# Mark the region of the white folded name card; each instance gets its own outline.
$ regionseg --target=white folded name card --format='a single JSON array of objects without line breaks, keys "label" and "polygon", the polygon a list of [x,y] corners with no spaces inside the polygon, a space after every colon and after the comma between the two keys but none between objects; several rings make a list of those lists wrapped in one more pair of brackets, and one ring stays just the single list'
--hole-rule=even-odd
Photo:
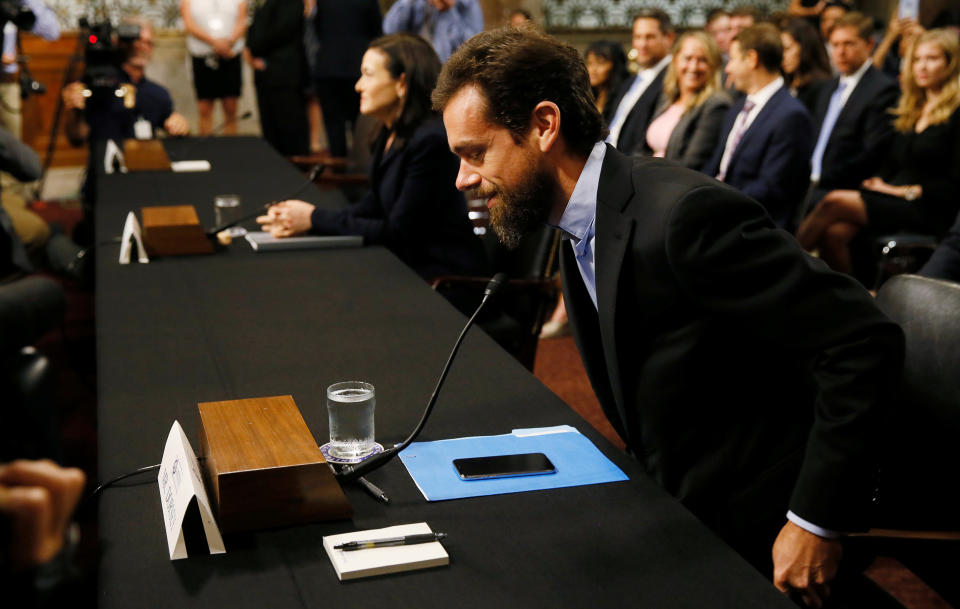
[{"label": "white folded name card", "polygon": [[[221,554],[225,552],[223,540],[212,513],[208,496],[204,487],[196,456],[179,423],[175,421],[168,436],[158,476],[158,483],[169,553],[171,560],[187,558],[187,548],[184,533],[184,522],[190,512],[199,515],[206,540],[206,544],[210,554]],[[196,504],[196,509],[190,510],[192,504]]]},{"label": "white folded name card", "polygon": [[140,225],[136,217],[135,213],[130,211],[126,219],[121,240],[121,247],[119,257],[119,264],[129,264],[131,256],[131,236],[136,242],[139,263],[149,263],[149,258],[143,244]]}]

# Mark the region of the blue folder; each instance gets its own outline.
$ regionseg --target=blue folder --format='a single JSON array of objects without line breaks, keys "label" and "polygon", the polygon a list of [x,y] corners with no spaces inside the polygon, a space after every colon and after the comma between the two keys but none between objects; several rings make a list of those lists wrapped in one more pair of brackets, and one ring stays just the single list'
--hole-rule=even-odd
[{"label": "blue folder", "polygon": [[[400,453],[400,458],[427,501],[434,501],[558,488],[628,480],[627,476],[598,450],[591,441],[570,425],[544,428],[519,429],[505,435],[468,437],[428,442],[415,442]],[[453,465],[453,459],[514,454],[543,452],[555,466],[557,473],[492,479],[461,480]]]}]

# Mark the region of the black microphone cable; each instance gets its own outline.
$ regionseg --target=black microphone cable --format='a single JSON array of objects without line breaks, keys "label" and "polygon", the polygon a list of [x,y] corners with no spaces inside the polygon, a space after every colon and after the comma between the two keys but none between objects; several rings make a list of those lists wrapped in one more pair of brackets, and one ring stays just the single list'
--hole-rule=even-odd
[{"label": "black microphone cable", "polygon": [[236,219],[230,222],[211,229],[206,232],[208,237],[213,238],[222,231],[252,219],[256,217],[281,201],[295,198],[311,185],[319,175],[326,167],[324,163],[319,163],[312,168],[307,178],[301,186],[295,191],[280,199],[271,201],[258,208],[253,212]]},{"label": "black microphone cable", "polygon": [[477,317],[489,300],[500,288],[506,279],[506,274],[502,272],[495,275],[486,286],[482,300],[459,335],[443,369],[423,414],[415,429],[404,441],[385,451],[370,457],[360,463],[346,466],[341,469],[334,475],[342,482],[348,482],[356,479],[375,469],[383,466],[415,440],[424,427],[433,409],[448,372],[465,336]]}]

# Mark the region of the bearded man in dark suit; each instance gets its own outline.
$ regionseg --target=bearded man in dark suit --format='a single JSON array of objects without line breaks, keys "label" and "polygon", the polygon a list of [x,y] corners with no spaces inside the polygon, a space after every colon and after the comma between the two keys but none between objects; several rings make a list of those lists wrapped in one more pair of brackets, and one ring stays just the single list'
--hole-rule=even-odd
[{"label": "bearded man in dark suit", "polygon": [[878,404],[902,364],[903,336],[898,327],[883,316],[862,287],[805,254],[787,233],[778,230],[756,202],[713,179],[659,159],[627,157],[603,142],[602,120],[593,106],[586,70],[575,49],[528,28],[485,31],[466,42],[446,63],[433,96],[434,106],[443,113],[450,148],[462,159],[456,186],[489,203],[493,227],[508,246],[546,222],[560,228],[570,240],[562,248],[564,295],[582,357],[604,412],[650,475],[753,563],[767,572],[781,590],[799,593],[809,604],[820,605],[842,553],[837,534],[864,529],[872,492]]}]

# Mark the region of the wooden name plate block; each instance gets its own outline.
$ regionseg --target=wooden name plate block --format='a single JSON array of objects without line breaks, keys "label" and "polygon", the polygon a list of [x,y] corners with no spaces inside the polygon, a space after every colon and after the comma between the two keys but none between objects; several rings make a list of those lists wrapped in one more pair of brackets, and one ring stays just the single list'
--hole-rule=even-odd
[{"label": "wooden name plate block", "polygon": [[159,206],[143,207],[141,211],[143,222],[143,240],[149,256],[155,256],[202,254],[210,254],[214,252],[214,246],[199,223],[195,207],[188,205],[180,206]]},{"label": "wooden name plate block", "polygon": [[146,140],[126,139],[124,143],[124,159],[127,170],[132,172],[141,171],[171,171],[171,162],[160,140]]},{"label": "wooden name plate block", "polygon": [[210,495],[218,511],[221,530],[226,533],[262,529],[309,522],[351,518],[352,509],[302,417],[292,397],[283,396],[216,402],[199,403],[200,425],[200,453],[206,458],[203,466]]}]

